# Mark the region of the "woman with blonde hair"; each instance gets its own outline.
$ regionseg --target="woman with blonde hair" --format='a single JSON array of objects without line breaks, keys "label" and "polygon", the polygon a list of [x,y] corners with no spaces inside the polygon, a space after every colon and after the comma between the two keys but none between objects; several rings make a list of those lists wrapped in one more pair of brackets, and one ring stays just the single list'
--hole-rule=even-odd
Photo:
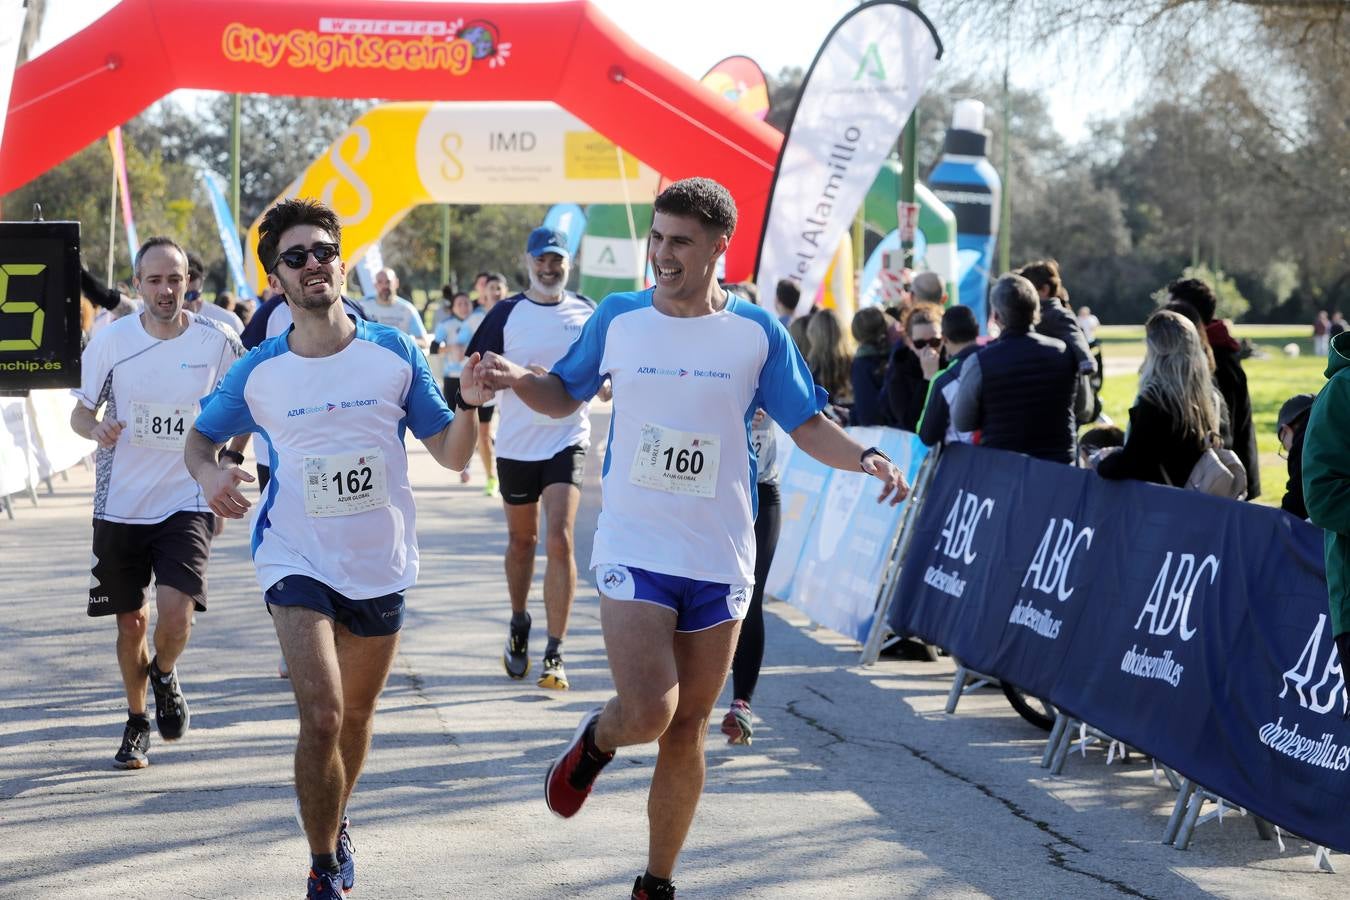
[{"label": "woman with blonde hair", "polygon": [[1201,455],[1217,436],[1219,418],[1207,360],[1199,332],[1185,317],[1168,309],[1156,312],[1146,321],[1146,356],[1141,370],[1137,399],[1130,411],[1130,422],[1123,448],[1100,459],[1096,469],[1101,476],[1113,479],[1130,479],[1183,486]]},{"label": "woman with blonde hair", "polygon": [[839,407],[852,407],[851,369],[853,357],[847,337],[834,310],[822,308],[810,317],[806,330],[808,345],[806,360],[814,380],[829,393],[831,403]]}]

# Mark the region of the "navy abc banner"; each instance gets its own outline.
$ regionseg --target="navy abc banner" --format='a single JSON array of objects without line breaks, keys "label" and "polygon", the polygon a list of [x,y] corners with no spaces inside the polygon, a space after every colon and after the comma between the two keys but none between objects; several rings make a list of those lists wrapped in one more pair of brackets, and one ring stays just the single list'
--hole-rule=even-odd
[{"label": "navy abc banner", "polygon": [[947,447],[923,506],[892,609],[892,627],[942,645],[965,664],[1045,697],[1070,714],[1140,749],[1217,794],[1292,832],[1342,852],[1350,851],[1350,778],[1350,729],[1344,680],[1329,624],[1321,531],[1280,511],[1137,482],[1109,482],[1090,472],[986,448]]}]

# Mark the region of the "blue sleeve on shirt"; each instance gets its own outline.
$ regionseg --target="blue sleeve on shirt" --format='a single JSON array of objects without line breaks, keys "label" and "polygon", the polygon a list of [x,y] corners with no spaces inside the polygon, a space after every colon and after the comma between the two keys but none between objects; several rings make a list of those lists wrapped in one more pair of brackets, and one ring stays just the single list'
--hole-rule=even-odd
[{"label": "blue sleeve on shirt", "polygon": [[425,356],[408,335],[394,328],[364,322],[358,324],[358,339],[370,340],[398,355],[411,367],[412,377],[403,405],[407,426],[416,438],[423,440],[436,434],[448,427],[454,417],[431,371]]},{"label": "blue sleeve on shirt", "polygon": [[735,314],[754,320],[764,328],[768,339],[768,353],[760,373],[757,402],[786,432],[791,432],[825,408],[828,402],[828,393],[814,382],[806,362],[782,324],[770,313],[738,297],[732,310]]},{"label": "blue sleeve on shirt", "polygon": [[519,302],[517,298],[508,298],[499,302],[486,314],[469,341],[465,353],[466,357],[475,353],[485,354],[490,351],[500,355],[504,353],[504,333],[507,320],[515,306]]},{"label": "blue sleeve on shirt", "polygon": [[255,422],[244,395],[246,384],[252,372],[259,364],[288,351],[287,338],[284,334],[265,340],[232,365],[217,389],[201,400],[201,410],[194,424],[197,431],[215,443],[224,443],[234,436],[263,430]]},{"label": "blue sleeve on shirt", "polygon": [[610,324],[617,316],[651,304],[652,290],[636,293],[621,293],[608,295],[598,306],[566,353],[551,369],[551,373],[560,379],[572,399],[585,402],[597,393],[602,383],[603,375],[600,370],[605,348],[605,341]]}]

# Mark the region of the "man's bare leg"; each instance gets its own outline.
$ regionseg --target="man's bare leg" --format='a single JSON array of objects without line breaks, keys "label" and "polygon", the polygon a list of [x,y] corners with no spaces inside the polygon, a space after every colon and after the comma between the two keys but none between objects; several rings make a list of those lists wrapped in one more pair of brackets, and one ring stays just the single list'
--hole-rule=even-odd
[{"label": "man's bare leg", "polygon": [[189,640],[195,605],[191,597],[178,590],[161,585],[156,587],[156,622],[154,632],[155,656],[157,666],[161,672],[166,674],[172,671]]},{"label": "man's bare leg", "polygon": [[118,613],[116,617],[118,630],[116,643],[117,657],[127,699],[129,712],[138,715],[145,715],[147,710],[148,667],[150,660],[147,643],[148,619],[148,608],[144,607],[133,612]]},{"label": "man's bare leg", "polygon": [[513,614],[527,611],[528,596],[534,573],[539,521],[539,503],[511,504],[503,503],[508,533],[508,543],[504,564],[508,593]]},{"label": "man's bare leg", "polygon": [[322,614],[306,608],[272,606],[273,622],[288,666],[297,703],[300,727],[295,754],[295,779],[302,820],[311,854],[335,854],[343,806],[347,791],[343,760],[339,750],[343,721],[343,689],[339,666],[334,622]]},{"label": "man's bare leg", "polygon": [[597,723],[594,738],[597,748],[604,752],[611,752],[621,747],[652,742],[664,733],[675,713],[679,697],[678,673],[674,649],[676,615],[673,610],[652,603],[618,600],[601,595],[601,619],[604,641],[616,692],[606,705]]},{"label": "man's bare leg", "polygon": [[686,839],[704,786],[705,766],[704,745],[711,713],[724,685],[733,657],[740,625],[740,621],[731,621],[703,631],[675,634],[675,656],[679,679],[679,700],[673,719],[661,738],[648,801],[649,831],[648,871],[655,876],[668,879],[672,876],[678,856]]},{"label": "man's bare leg", "polygon": [[546,486],[542,494],[543,513],[546,525],[546,566],[543,590],[547,621],[547,636],[561,641],[565,637],[576,588],[577,572],[574,550],[573,529],[580,498],[580,490],[572,484],[557,483]]},{"label": "man's bare leg", "polygon": [[358,637],[339,624],[336,629],[337,656],[342,688],[343,712],[339,746],[345,781],[345,789],[339,814],[339,822],[362,771],[371,740],[374,712],[397,650],[399,634],[371,637]]},{"label": "man's bare leg", "polygon": [[494,454],[492,431],[492,422],[483,422],[479,421],[478,428],[477,448],[479,456],[485,469],[486,478],[490,481],[497,478]]}]

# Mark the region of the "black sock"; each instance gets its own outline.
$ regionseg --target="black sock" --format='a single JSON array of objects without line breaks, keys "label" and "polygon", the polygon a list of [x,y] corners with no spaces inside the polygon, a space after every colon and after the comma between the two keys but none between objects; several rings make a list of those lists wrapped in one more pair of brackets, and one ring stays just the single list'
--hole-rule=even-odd
[{"label": "black sock", "polygon": [[513,612],[511,620],[511,627],[518,629],[528,629],[531,623],[531,618],[527,610],[519,612]]},{"label": "black sock", "polygon": [[149,730],[149,719],[147,713],[137,714],[129,711],[128,720],[128,724],[133,726],[140,730]]},{"label": "black sock", "polygon": [[544,655],[544,659],[560,657],[560,648],[562,643],[562,639],[549,636]]},{"label": "black sock", "polygon": [[595,741],[595,732],[597,727],[597,723],[592,723],[583,734],[583,748],[588,755],[597,760],[603,760],[612,755],[601,750],[599,748]]},{"label": "black sock", "polygon": [[659,878],[646,871],[642,877],[642,889],[650,896],[659,896],[658,891],[665,890],[669,890],[672,886],[671,879]]},{"label": "black sock", "polygon": [[336,873],[340,871],[340,866],[335,852],[316,854],[311,854],[312,867],[316,873],[324,872],[327,873]]}]

